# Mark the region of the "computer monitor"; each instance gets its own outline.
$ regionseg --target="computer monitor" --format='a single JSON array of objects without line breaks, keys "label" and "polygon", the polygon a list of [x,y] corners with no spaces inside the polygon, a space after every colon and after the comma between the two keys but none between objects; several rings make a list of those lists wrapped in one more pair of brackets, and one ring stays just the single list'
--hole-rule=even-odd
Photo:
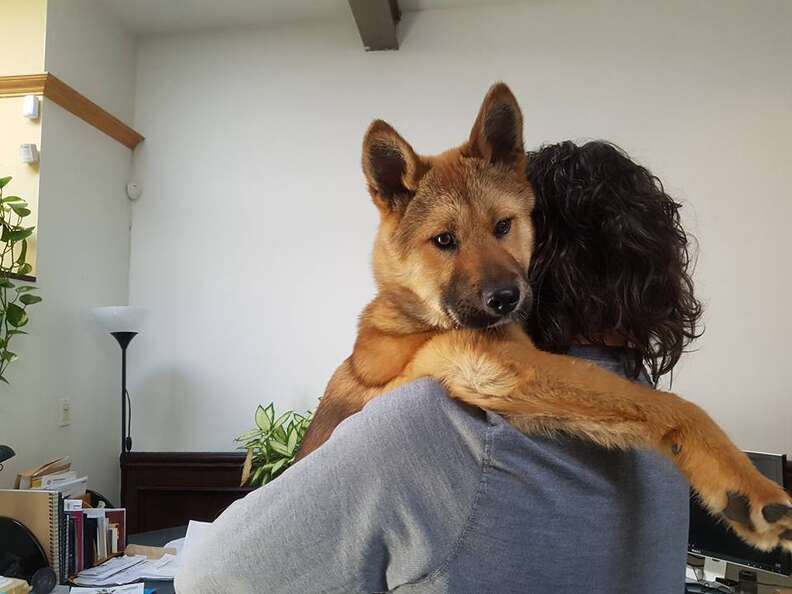
[{"label": "computer monitor", "polygon": [[[715,519],[700,505],[691,492],[689,536],[688,551],[694,554],[718,559],[753,569],[757,569],[787,576],[792,575],[792,554],[778,549],[771,552],[762,552],[747,545],[721,522]],[[760,472],[772,480],[787,488],[785,481],[786,456],[782,455],[753,452],[745,452]]]}]

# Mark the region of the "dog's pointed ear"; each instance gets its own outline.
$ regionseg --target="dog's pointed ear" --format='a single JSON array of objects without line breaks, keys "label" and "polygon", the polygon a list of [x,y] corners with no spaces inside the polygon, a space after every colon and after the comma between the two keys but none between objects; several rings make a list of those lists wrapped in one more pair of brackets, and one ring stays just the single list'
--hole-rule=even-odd
[{"label": "dog's pointed ear", "polygon": [[408,201],[414,194],[421,178],[428,168],[427,163],[420,158],[406,141],[388,124],[381,120],[375,120],[369,127],[364,137],[363,146],[362,165],[371,196],[379,207],[392,210]]},{"label": "dog's pointed ear", "polygon": [[516,169],[521,175],[525,161],[525,155],[523,141],[523,122],[521,110],[513,94],[506,84],[499,82],[490,88],[483,102],[470,134],[469,140],[464,151],[467,155],[483,159],[491,164],[502,164]]}]

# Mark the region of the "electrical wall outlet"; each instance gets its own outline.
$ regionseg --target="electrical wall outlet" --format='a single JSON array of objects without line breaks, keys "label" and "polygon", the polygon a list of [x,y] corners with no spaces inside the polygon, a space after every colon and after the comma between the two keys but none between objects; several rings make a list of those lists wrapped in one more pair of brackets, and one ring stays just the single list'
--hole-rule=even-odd
[{"label": "electrical wall outlet", "polygon": [[60,399],[58,402],[58,409],[59,413],[58,422],[59,426],[64,427],[70,425],[72,420],[71,411],[71,403],[70,399]]}]

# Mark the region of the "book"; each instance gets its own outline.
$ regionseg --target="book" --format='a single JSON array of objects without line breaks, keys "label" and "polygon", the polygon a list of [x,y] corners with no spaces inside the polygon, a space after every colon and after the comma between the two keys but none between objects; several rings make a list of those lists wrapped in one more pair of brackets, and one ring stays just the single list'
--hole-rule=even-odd
[{"label": "book", "polygon": [[59,560],[58,567],[53,569],[58,577],[58,584],[65,582],[66,578],[66,547],[67,543],[66,518],[64,511],[64,498],[58,494],[57,501],[57,520],[59,548],[58,552]]},{"label": "book", "polygon": [[75,530],[74,519],[72,515],[68,513],[65,513],[66,535],[66,551],[65,555],[66,561],[66,566],[65,573],[66,577],[73,575],[76,566],[75,547]]},{"label": "book", "polygon": [[62,569],[61,565],[63,540],[62,515],[60,511],[62,500],[59,493],[53,491],[35,490],[15,490],[0,489],[0,516],[5,516],[21,522],[32,532],[45,552],[48,561],[57,576],[62,576]]},{"label": "book", "polygon": [[61,493],[64,498],[75,499],[85,495],[87,488],[87,477],[81,477],[76,479],[53,483],[48,486],[46,490],[57,491]]},{"label": "book", "polygon": [[111,524],[117,526],[117,536],[115,544],[119,552],[125,551],[126,543],[126,508],[104,508],[105,514]]},{"label": "book", "polygon": [[84,569],[95,567],[97,558],[96,555],[96,541],[97,521],[97,517],[91,517],[86,514],[84,520],[84,538],[83,542],[84,556]]},{"label": "book", "polygon": [[65,482],[76,480],[78,477],[76,472],[69,470],[40,476],[32,477],[30,488],[35,489],[49,489]]},{"label": "book", "polygon": [[109,534],[110,546],[110,554],[114,555],[120,552],[119,549],[119,528],[117,524],[110,524]]},{"label": "book", "polygon": [[96,544],[96,563],[100,563],[104,561],[108,558],[107,545],[106,547],[107,518],[103,515],[97,518],[97,525],[96,532],[94,536]]},{"label": "book", "polygon": [[71,518],[74,529],[74,547],[75,563],[70,575],[75,575],[84,569],[84,550],[83,546],[84,536],[84,513],[80,510],[66,512]]},{"label": "book", "polygon": [[65,457],[57,458],[37,467],[20,472],[17,476],[15,483],[15,489],[30,489],[33,479],[46,475],[59,473],[70,470],[70,458],[66,455]]}]

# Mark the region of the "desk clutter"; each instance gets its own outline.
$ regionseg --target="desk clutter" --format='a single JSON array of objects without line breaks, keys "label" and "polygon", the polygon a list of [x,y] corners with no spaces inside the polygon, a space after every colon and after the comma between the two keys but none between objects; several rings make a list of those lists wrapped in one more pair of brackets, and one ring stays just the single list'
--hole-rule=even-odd
[{"label": "desk clutter", "polygon": [[[11,490],[0,490],[0,516],[7,521],[0,524],[2,542],[19,543],[14,551],[0,550],[0,573],[19,575],[26,576],[44,561],[52,570],[58,583],[62,583],[86,570],[96,567],[124,551],[126,540],[126,509],[121,509],[83,507],[84,503],[81,499],[66,499],[58,491],[23,489]],[[25,538],[21,535],[26,532],[31,543],[24,547]],[[43,553],[43,561],[36,553],[37,548]]]},{"label": "desk clutter", "polygon": [[[104,507],[92,508],[87,493],[88,478],[73,471],[68,457],[62,457],[17,474],[14,490],[0,490],[0,516],[17,523],[13,528],[4,528],[18,535],[22,529],[27,529],[38,542],[59,583],[123,551],[126,541],[126,510]],[[15,560],[11,557],[4,565],[13,564]],[[20,535],[15,538],[24,540]],[[5,570],[0,564],[0,571]]]},{"label": "desk clutter", "polygon": [[86,496],[88,478],[86,476],[80,477],[71,468],[71,463],[69,457],[61,457],[34,468],[26,470],[18,474],[16,478],[15,489],[22,489],[58,491],[65,498],[74,499]]},{"label": "desk clutter", "polygon": [[[51,590],[51,594],[156,594],[156,589],[152,588],[144,588],[143,584],[133,584],[135,585],[123,586],[115,588],[85,588],[64,586],[56,586]],[[33,590],[26,581],[14,578],[8,578],[0,577],[0,594],[38,594],[41,590]]]},{"label": "desk clutter", "polygon": [[[0,489],[0,593],[27,594],[31,589],[40,594],[66,592],[77,594],[97,592],[124,594],[144,594],[142,580],[173,580],[177,567],[178,553],[186,538],[164,547],[127,546],[126,510],[122,508],[91,507],[89,498],[85,494],[86,477],[76,479],[66,459],[60,459],[18,475],[17,489]],[[199,526],[192,528],[193,535],[200,530]],[[66,583],[75,586],[70,590]]]}]

